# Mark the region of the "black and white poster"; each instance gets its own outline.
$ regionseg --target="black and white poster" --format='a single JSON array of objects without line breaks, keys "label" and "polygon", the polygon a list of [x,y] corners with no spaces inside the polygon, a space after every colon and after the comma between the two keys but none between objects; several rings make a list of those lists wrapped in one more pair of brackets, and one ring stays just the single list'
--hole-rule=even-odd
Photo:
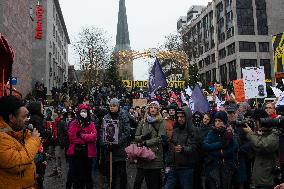
[{"label": "black and white poster", "polygon": [[119,126],[118,122],[120,121],[116,120],[104,119],[103,128],[103,142],[106,143],[118,144],[118,139],[119,127],[117,126]]}]

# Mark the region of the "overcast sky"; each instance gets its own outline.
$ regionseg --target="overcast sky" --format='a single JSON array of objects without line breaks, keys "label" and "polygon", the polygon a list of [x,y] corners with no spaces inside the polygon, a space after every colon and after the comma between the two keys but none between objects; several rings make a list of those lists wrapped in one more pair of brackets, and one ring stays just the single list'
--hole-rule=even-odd
[{"label": "overcast sky", "polygon": [[[176,23],[180,16],[185,16],[188,10],[191,5],[206,5],[210,0],[126,0],[126,5],[131,46],[132,50],[137,50],[141,51],[145,49],[154,48],[163,43],[165,36],[176,32]],[[107,36],[111,37],[111,46],[115,45],[116,30],[118,13],[119,0],[60,0],[61,7],[71,42],[76,37],[83,27],[90,26],[95,26],[101,28],[107,32]],[[135,79],[147,79],[147,67],[145,62],[146,60],[135,61],[134,68],[134,75]],[[70,64],[76,64],[76,59],[71,46],[69,48],[69,60]]]}]

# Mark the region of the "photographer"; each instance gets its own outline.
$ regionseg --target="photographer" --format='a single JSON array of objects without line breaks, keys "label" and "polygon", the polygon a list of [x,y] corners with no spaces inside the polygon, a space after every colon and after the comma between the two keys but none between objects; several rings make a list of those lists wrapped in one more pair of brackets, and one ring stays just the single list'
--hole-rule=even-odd
[{"label": "photographer", "polygon": [[[273,172],[276,165],[277,153],[278,148],[279,144],[278,132],[265,124],[260,124],[260,129],[255,134],[249,126],[243,128],[243,130],[246,134],[246,136],[249,140],[255,153],[255,160],[253,168],[253,174],[252,172],[253,181],[255,185],[255,189],[273,189],[274,183],[274,176]],[[269,117],[266,111],[262,110],[256,110],[255,115],[255,119],[259,122],[260,118]]]},{"label": "photographer", "polygon": [[250,178],[249,180],[251,173],[250,171],[251,167],[251,156],[250,158],[251,146],[250,141],[247,139],[245,134],[242,128],[244,127],[246,123],[252,128],[254,124],[252,123],[248,117],[248,112],[242,112],[245,113],[241,116],[243,117],[238,117],[237,111],[238,109],[236,104],[229,104],[227,108],[226,109],[228,116],[229,124],[232,128],[234,130],[234,134],[238,140],[239,147],[238,160],[239,165],[236,172],[235,177],[233,181],[234,189],[250,189]]}]

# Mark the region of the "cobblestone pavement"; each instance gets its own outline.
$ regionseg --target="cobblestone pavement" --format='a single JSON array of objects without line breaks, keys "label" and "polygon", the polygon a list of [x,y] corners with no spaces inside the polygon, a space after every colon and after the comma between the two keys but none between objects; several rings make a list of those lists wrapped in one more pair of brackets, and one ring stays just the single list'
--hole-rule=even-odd
[{"label": "cobblestone pavement", "polygon": [[[62,174],[59,176],[47,177],[53,172],[53,168],[54,168],[56,163],[54,159],[49,160],[48,163],[46,170],[45,178],[44,183],[44,188],[47,189],[65,189],[66,178],[67,178],[68,165],[66,162],[64,155],[61,156],[62,160]],[[127,164],[128,184],[128,189],[132,189],[133,188],[134,178],[135,180],[136,169],[135,164]],[[97,189],[108,189],[108,185],[104,184],[102,175],[97,170],[96,174],[93,179],[94,183],[94,188]],[[145,189],[145,184],[144,184],[142,189]]]}]

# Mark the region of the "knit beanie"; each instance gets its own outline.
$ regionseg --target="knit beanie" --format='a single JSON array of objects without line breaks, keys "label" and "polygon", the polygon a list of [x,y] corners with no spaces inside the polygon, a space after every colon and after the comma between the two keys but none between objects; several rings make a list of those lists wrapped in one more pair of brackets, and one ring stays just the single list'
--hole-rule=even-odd
[{"label": "knit beanie", "polygon": [[227,125],[228,120],[227,113],[222,111],[220,111],[215,114],[215,118],[213,119],[219,119],[223,121],[225,125],[226,123]]},{"label": "knit beanie", "polygon": [[116,98],[112,98],[110,101],[110,105],[114,105],[119,107],[120,103],[120,101]]}]

